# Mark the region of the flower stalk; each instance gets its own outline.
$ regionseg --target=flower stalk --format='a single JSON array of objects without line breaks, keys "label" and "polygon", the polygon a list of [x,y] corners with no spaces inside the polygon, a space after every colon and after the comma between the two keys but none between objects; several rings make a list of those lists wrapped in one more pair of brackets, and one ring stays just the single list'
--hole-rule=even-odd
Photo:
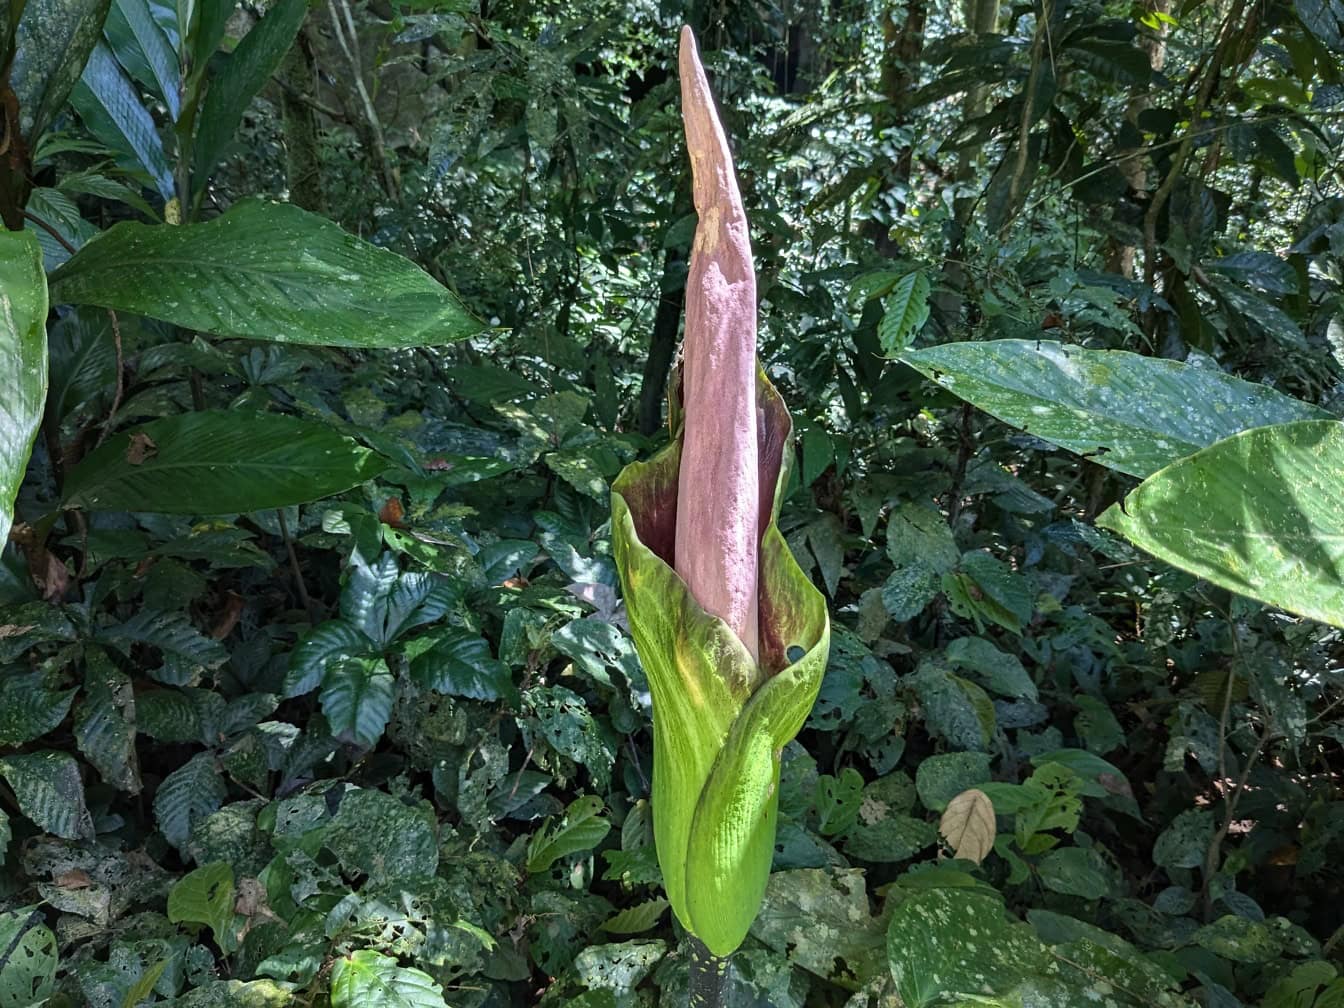
[{"label": "flower stalk", "polygon": [[691,33],[683,28],[680,61],[685,125],[699,218],[688,279],[684,367],[673,377],[670,398],[671,442],[651,460],[629,465],[613,485],[613,549],[634,637],[653,697],[654,762],[652,792],[655,841],[670,903],[711,970],[692,970],[701,981],[727,977],[725,959],[740,945],[759,909],[773,860],[781,750],[798,732],[815,702],[830,645],[826,604],[791,554],[775,523],[791,454],[789,412],[755,360],[755,280],[744,210],[727,144]]}]

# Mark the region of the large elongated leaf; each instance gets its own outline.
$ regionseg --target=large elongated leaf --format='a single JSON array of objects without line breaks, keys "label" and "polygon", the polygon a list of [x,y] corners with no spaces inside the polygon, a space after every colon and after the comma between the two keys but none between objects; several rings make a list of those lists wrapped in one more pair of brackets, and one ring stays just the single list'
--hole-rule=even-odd
[{"label": "large elongated leaf", "polygon": [[143,174],[166,201],[174,196],[172,172],[159,134],[134,85],[118,63],[106,44],[99,42],[90,55],[81,78],[70,93],[71,101],[88,131],[120,155],[119,162],[128,169]]},{"label": "large elongated leaf", "polygon": [[8,79],[18,101],[20,131],[31,148],[64,104],[76,83],[99,37],[110,0],[27,0],[17,26],[15,55]]},{"label": "large elongated leaf", "polygon": [[247,34],[230,55],[222,68],[211,75],[194,147],[194,189],[199,190],[236,131],[248,105],[278,66],[288,50],[304,18],[307,8],[307,0],[279,0]]},{"label": "large elongated leaf", "polygon": [[948,344],[902,354],[902,359],[957,395],[985,411],[1044,440],[1089,457],[1108,468],[1143,477],[1192,452],[1248,428],[1328,416],[1322,410],[1261,385],[1240,380],[1215,369],[1117,351],[1094,351],[1045,341],[1005,340],[988,342]]},{"label": "large elongated leaf", "polygon": [[87,245],[51,276],[53,300],[136,312],[204,332],[307,344],[364,347],[407,347],[444,344],[476,334],[483,328],[448,290],[407,259],[364,242],[330,222],[291,205],[253,199],[241,202],[209,223],[175,226],[121,222]]},{"label": "large elongated leaf", "polygon": [[1097,521],[1158,557],[1231,590],[1302,615],[1344,627],[1344,424],[1333,420],[1290,423],[1256,429],[1225,439],[1152,475],[1120,504],[1108,509]]},{"label": "large elongated leaf", "polygon": [[0,398],[0,549],[6,542],[12,520],[14,501],[27,465],[33,441],[41,421],[47,389],[47,357],[45,331],[48,303],[41,249],[33,233],[27,231],[15,233],[0,232],[0,388],[4,388]]},{"label": "large elongated leaf", "polygon": [[104,31],[118,60],[128,72],[164,102],[173,120],[177,119],[181,106],[179,87],[181,73],[179,59],[166,33],[156,20],[147,0],[114,0],[109,11]]},{"label": "large elongated leaf", "polygon": [[286,415],[217,411],[210,411],[163,418],[113,437],[68,474],[66,505],[115,510],[197,514],[225,514],[283,507],[318,499],[347,489],[373,477],[386,466],[372,452],[319,424]]}]

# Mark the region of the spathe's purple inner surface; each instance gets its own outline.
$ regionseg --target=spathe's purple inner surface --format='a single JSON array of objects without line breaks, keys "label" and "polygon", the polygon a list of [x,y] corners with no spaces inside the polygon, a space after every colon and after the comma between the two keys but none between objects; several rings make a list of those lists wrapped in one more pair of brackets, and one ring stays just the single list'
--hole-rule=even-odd
[{"label": "spathe's purple inner surface", "polygon": [[689,266],[682,380],[684,415],[681,464],[674,515],[673,564],[702,608],[725,621],[755,659],[759,650],[758,576],[760,535],[769,510],[761,511],[756,365],[756,289],[747,222],[728,147],[690,28],[682,29],[679,61],[683,116],[698,222]]}]

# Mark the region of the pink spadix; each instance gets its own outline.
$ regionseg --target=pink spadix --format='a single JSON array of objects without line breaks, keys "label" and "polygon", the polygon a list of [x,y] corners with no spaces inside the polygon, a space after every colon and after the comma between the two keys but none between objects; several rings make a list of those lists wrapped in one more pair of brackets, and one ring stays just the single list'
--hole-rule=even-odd
[{"label": "pink spadix", "polygon": [[674,566],[697,602],[733,630],[754,659],[758,659],[758,557],[761,525],[758,456],[758,419],[756,399],[756,288],[747,222],[725,134],[718,118],[691,28],[681,29],[679,62],[684,126],[692,169],[695,207],[699,218],[691,255],[687,285],[683,373],[684,443],[679,475]]}]

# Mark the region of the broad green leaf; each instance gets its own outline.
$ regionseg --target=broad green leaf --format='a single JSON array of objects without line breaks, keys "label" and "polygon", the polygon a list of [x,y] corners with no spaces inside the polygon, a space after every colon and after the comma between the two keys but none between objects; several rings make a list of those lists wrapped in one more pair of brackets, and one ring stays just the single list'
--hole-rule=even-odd
[{"label": "broad green leaf", "polygon": [[978,550],[966,553],[962,558],[957,570],[943,575],[941,585],[953,611],[962,617],[973,619],[979,631],[983,629],[982,620],[991,622],[1019,635],[1024,625],[1030,621],[1033,609],[1033,594],[1026,578],[1003,561],[986,551]]},{"label": "broad green leaf", "polygon": [[819,977],[845,987],[853,987],[882,968],[883,946],[881,922],[872,916],[862,869],[802,869],[771,874],[759,914],[751,924],[751,934],[772,950],[787,955],[790,963]]},{"label": "broad green leaf", "polygon": [[374,883],[402,880],[424,880],[433,877],[439,863],[437,827],[431,807],[425,801],[411,806],[391,794],[373,789],[357,789],[345,792],[337,811],[325,830],[324,841],[349,875],[362,874]]},{"label": "broad green leaf", "polygon": [[1117,351],[1094,351],[1045,341],[1003,340],[990,342],[947,344],[902,354],[901,359],[973,405],[1035,436],[1122,472],[1143,477],[1182,457],[1247,428],[1328,416],[1322,410],[1261,385],[1243,381],[1215,369]]},{"label": "broad green leaf", "polygon": [[329,221],[288,204],[248,198],[208,223],[175,226],[120,222],[89,243],[51,276],[52,298],[57,303],[89,304],[143,314],[202,332],[317,345],[401,348],[452,343],[483,330],[450,292],[409,260],[356,238]]},{"label": "broad green leaf", "polygon": [[394,959],[366,949],[336,958],[333,968],[330,993],[332,1008],[445,1008],[442,990],[429,975],[419,970],[401,966]]},{"label": "broad green leaf", "polygon": [[981,752],[955,752],[933,755],[921,761],[916,772],[916,787],[921,801],[925,807],[933,811],[944,811],[957,796],[990,779],[989,756]]},{"label": "broad green leaf", "polygon": [[1006,920],[1000,896],[969,888],[939,888],[915,893],[896,906],[889,923],[887,941],[890,970],[905,1008],[926,1008],[939,1003],[959,1004],[975,1000],[990,1004],[1021,1004],[1023,988],[1031,989],[1034,979],[1045,977],[1055,967],[1048,949],[1024,923]]},{"label": "broad green leaf", "polygon": [[113,0],[103,29],[116,57],[132,76],[164,102],[171,118],[176,121],[182,106],[179,90],[181,72],[177,54],[165,31],[155,19],[148,0]]},{"label": "broad green leaf", "polygon": [[333,620],[321,624],[308,634],[292,653],[284,684],[284,696],[295,697],[311,691],[321,685],[329,663],[341,658],[374,654],[377,650],[375,643],[349,623],[342,620]]},{"label": "broad green leaf", "polygon": [[59,961],[57,938],[44,922],[42,912],[34,906],[0,913],[0,965],[0,1008],[24,1008],[44,1002],[55,990],[55,976]]},{"label": "broad green leaf", "polygon": [[179,879],[168,892],[167,915],[171,923],[198,923],[207,925],[213,933],[216,942],[227,952],[237,947],[233,924],[235,896],[233,870],[227,862],[217,861],[197,868]]},{"label": "broad green leaf", "polygon": [[15,54],[8,81],[18,102],[19,130],[30,150],[61,109],[80,76],[99,37],[110,0],[27,0],[17,26]]},{"label": "broad green leaf", "polygon": [[944,658],[952,664],[973,672],[986,688],[1010,699],[1025,699],[1034,701],[1039,697],[1036,684],[1017,657],[1001,651],[985,638],[976,636],[966,636],[953,641],[944,651]]},{"label": "broad green leaf", "polygon": [[114,436],[68,473],[66,505],[71,507],[186,514],[240,513],[291,506],[339,493],[372,478],[384,469],[386,464],[366,448],[318,423],[282,414],[231,411],[207,411],[162,418]]},{"label": "broad green leaf", "polygon": [[1344,424],[1334,420],[1290,423],[1250,430],[1217,443],[1158,472],[1098,518],[1098,524],[1118,532],[1149,553],[1230,590],[1301,615],[1344,627],[1344,581],[1340,574],[1344,560]]},{"label": "broad green leaf", "polygon": [[444,627],[409,642],[406,647],[412,677],[419,686],[449,695],[484,701],[505,701],[516,707],[519,699],[510,668],[492,656],[489,642],[474,634],[458,628]]},{"label": "broad green leaf", "polygon": [[0,672],[0,747],[17,747],[40,737],[53,730],[64,720],[74,698],[75,690],[55,691],[47,689],[43,672],[22,673],[12,672]]},{"label": "broad green leaf", "polygon": [[584,796],[571,803],[566,810],[564,817],[553,827],[548,824],[534,834],[528,846],[527,869],[531,875],[547,871],[556,860],[569,855],[593,849],[605,838],[611,828],[610,822],[599,815],[603,810],[603,800],[596,796]]},{"label": "broad green leaf", "polygon": [[16,233],[0,232],[0,385],[5,390],[0,397],[0,550],[6,543],[13,518],[14,502],[27,466],[33,440],[41,423],[47,390],[47,355],[45,329],[48,310],[46,281],[40,247],[31,230]]},{"label": "broad green leaf", "polygon": [[328,663],[319,698],[333,735],[367,748],[376,744],[381,737],[390,717],[395,695],[395,682],[384,659],[341,655]]},{"label": "broad green leaf", "polygon": [[1183,811],[1162,831],[1153,847],[1152,857],[1154,864],[1164,868],[1197,868],[1205,864],[1207,853],[1215,831],[1213,816],[1209,810],[1196,808]]},{"label": "broad green leaf", "polygon": [[1106,864],[1099,853],[1092,848],[1066,847],[1051,851],[1041,861],[1037,868],[1042,883],[1050,890],[1090,900],[1100,899],[1111,891],[1111,885]]},{"label": "broad green leaf", "polygon": [[85,803],[84,789],[77,762],[67,753],[45,750],[40,752],[13,755],[0,760],[0,775],[7,781],[22,813],[44,831],[66,839],[88,839],[93,837],[93,822]]},{"label": "broad green leaf", "polygon": [[214,753],[202,752],[194,756],[185,764],[169,773],[162,781],[154,798],[153,807],[160,831],[169,842],[180,848],[184,847],[195,824],[220,808],[227,793],[225,784],[216,767]]},{"label": "broad green leaf", "polygon": [[928,279],[922,271],[915,271],[905,275],[898,280],[883,303],[884,315],[878,326],[878,334],[883,352],[892,357],[905,351],[928,319],[930,287]]},{"label": "broad green leaf", "polygon": [[175,191],[171,168],[155,123],[143,104],[137,89],[119,64],[106,44],[100,41],[90,55],[81,78],[71,91],[70,100],[87,130],[119,155],[118,164],[143,178],[166,200],[172,199]]},{"label": "broad green leaf", "polygon": [[578,980],[591,990],[609,990],[621,998],[631,998],[635,989],[667,952],[667,943],[659,939],[636,939],[626,942],[601,945],[591,945],[580,952],[575,961],[574,968]]},{"label": "broad green leaf", "polygon": [[198,192],[205,186],[209,175],[236,131],[249,104],[275,71],[291,45],[307,11],[307,0],[280,0],[268,8],[261,20],[253,26],[217,70],[213,70],[208,77],[208,88],[200,114],[193,152],[194,166],[193,189]]}]

